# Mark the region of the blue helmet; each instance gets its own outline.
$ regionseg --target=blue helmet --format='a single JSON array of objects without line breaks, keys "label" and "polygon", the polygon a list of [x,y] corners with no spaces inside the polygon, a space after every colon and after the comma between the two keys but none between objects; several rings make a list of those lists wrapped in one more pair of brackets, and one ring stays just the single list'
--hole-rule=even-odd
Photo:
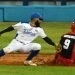
[{"label": "blue helmet", "polygon": [[38,18],[41,20],[43,20],[42,16],[38,13],[34,13],[31,15],[31,19]]}]

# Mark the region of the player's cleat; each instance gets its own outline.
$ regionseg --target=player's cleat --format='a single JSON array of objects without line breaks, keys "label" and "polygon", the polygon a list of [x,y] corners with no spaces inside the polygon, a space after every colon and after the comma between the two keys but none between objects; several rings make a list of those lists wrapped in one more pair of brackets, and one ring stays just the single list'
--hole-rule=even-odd
[{"label": "player's cleat", "polygon": [[37,64],[32,62],[33,61],[24,61],[24,65],[36,66],[37,66]]}]

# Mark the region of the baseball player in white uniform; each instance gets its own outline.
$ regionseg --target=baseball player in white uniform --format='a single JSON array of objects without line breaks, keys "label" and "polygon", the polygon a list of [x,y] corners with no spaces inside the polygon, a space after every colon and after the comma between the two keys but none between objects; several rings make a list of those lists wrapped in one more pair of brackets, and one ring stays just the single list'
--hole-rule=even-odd
[{"label": "baseball player in white uniform", "polygon": [[29,23],[21,22],[20,22],[5,29],[1,31],[0,30],[0,35],[1,35],[6,32],[12,31],[13,30],[17,30],[16,36],[15,37],[10,43],[8,46],[0,50],[0,57],[8,53],[10,53],[14,51],[17,51],[22,50],[24,52],[29,52],[29,56],[27,58],[24,62],[24,64],[36,66],[38,65],[32,62],[32,58],[38,54],[41,49],[41,45],[37,43],[33,43],[33,40],[37,38],[39,36],[42,38],[49,44],[56,47],[55,43],[49,38],[47,36],[44,31],[40,26],[40,23],[42,19],[41,15],[38,13],[33,13],[31,16],[31,21]]}]

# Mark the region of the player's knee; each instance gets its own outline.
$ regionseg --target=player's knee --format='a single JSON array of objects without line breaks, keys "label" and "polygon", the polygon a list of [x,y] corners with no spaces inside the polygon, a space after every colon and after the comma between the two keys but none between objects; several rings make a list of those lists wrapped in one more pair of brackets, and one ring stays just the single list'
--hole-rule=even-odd
[{"label": "player's knee", "polygon": [[41,50],[41,45],[39,44],[34,44],[32,48],[34,50]]},{"label": "player's knee", "polygon": [[6,54],[11,52],[11,50],[7,48],[3,48],[3,49]]}]

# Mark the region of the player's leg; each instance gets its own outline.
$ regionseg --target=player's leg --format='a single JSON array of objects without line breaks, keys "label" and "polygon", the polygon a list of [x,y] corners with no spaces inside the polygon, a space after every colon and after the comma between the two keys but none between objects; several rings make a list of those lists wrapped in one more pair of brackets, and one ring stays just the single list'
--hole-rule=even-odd
[{"label": "player's leg", "polygon": [[74,62],[75,65],[75,51],[73,51],[72,54],[72,59]]},{"label": "player's leg", "polygon": [[5,54],[5,53],[3,49],[0,49],[0,57],[4,56]]},{"label": "player's leg", "polygon": [[16,41],[17,40],[12,40],[10,44],[6,47],[0,50],[0,57],[8,53],[10,53],[14,51],[16,51],[20,49],[21,49],[22,44]]},{"label": "player's leg", "polygon": [[36,67],[36,64],[31,64],[29,63],[33,63],[31,61],[33,58],[34,57],[38,54],[41,48],[41,45],[37,43],[31,43],[25,46],[24,47],[25,50],[23,51],[27,51],[25,52],[30,51],[30,53],[25,62],[23,63],[27,63],[27,60],[29,64],[31,65],[35,65]]},{"label": "player's leg", "polygon": [[31,51],[29,55],[26,60],[32,60],[32,58],[38,54],[41,48],[41,45],[36,43],[32,43],[31,47]]},{"label": "player's leg", "polygon": [[58,65],[65,66],[72,66],[72,65],[74,61],[72,59],[68,59],[64,57],[62,57],[59,53],[58,55],[55,60],[56,60],[56,64]]}]

